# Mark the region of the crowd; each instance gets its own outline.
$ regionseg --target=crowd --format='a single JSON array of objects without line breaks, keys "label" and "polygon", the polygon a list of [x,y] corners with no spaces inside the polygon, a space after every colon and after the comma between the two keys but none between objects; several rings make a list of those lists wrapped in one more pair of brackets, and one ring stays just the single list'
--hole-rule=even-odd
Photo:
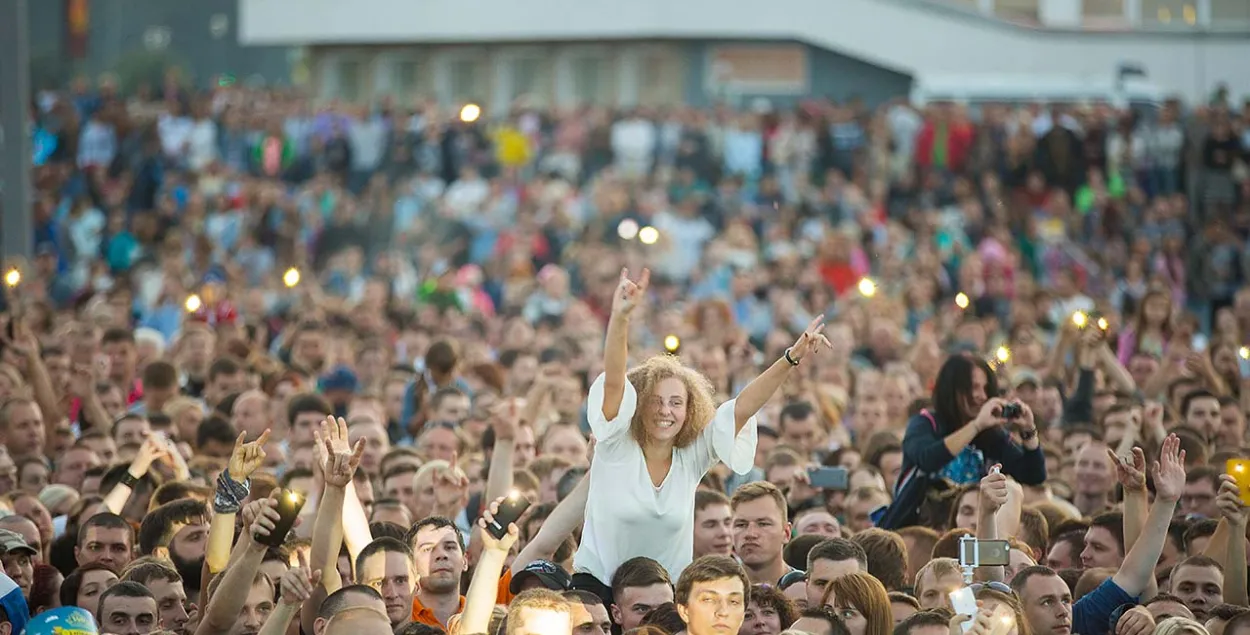
[{"label": "crowd", "polygon": [[538,109],[523,99],[493,118],[427,103],[317,104],[294,92],[229,86],[193,90],[171,71],[164,84],[122,94],[112,77],[39,94],[33,105],[35,257],[5,263],[0,369],[0,634],[229,635],[621,635],[937,635],[1250,635],[1246,540],[1250,495],[1250,287],[1250,103],[1167,104],[1126,112],[1105,104],[873,105],[813,98],[790,108]]}]

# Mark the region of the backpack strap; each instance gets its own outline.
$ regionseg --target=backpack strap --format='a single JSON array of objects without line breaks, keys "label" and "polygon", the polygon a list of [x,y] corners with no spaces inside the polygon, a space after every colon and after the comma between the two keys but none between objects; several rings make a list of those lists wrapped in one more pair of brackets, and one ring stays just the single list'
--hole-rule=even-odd
[{"label": "backpack strap", "polygon": [[935,433],[938,432],[938,428],[935,417],[927,408],[926,408],[921,410],[919,414],[925,417],[930,423]]}]

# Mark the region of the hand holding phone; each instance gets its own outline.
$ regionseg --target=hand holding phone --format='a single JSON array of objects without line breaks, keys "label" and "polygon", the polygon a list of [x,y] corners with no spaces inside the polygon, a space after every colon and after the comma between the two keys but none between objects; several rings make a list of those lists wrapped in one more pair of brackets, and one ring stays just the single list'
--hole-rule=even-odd
[{"label": "hand holding phone", "polygon": [[519,493],[514,491],[506,497],[499,499],[492,504],[490,509],[484,512],[480,523],[484,530],[497,541],[502,541],[509,532],[509,526],[517,522],[530,506],[530,501]]},{"label": "hand holding phone", "polygon": [[845,467],[813,467],[808,469],[808,479],[811,486],[816,488],[823,489],[841,491],[845,491],[849,489],[849,472]]},{"label": "hand holding phone", "polygon": [[291,490],[282,489],[273,494],[259,512],[252,526],[253,536],[257,543],[272,547],[279,547],[285,543],[288,534],[295,525],[306,499],[298,493]]},{"label": "hand holding phone", "polygon": [[1231,476],[1238,487],[1242,503],[1246,505],[1250,505],[1250,459],[1243,459],[1236,458],[1227,460],[1226,469],[1227,474]]}]

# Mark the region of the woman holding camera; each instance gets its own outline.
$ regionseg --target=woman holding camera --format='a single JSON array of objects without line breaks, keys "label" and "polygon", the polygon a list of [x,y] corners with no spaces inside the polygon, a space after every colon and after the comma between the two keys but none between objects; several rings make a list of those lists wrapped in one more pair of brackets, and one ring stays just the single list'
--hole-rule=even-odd
[{"label": "woman holding camera", "polygon": [[[977,481],[986,475],[987,465],[1002,463],[1002,471],[1024,485],[1039,485],[1046,480],[1045,461],[1032,411],[1026,404],[997,397],[999,393],[996,374],[984,360],[965,355],[954,355],[947,359],[939,372],[932,394],[932,408],[913,416],[908,423],[903,443],[903,462],[901,474],[895,486],[894,502],[877,525],[887,529],[913,524],[930,490],[947,481],[960,485]],[[1008,426],[1015,430],[1022,442],[1017,443],[1011,437]]]}]

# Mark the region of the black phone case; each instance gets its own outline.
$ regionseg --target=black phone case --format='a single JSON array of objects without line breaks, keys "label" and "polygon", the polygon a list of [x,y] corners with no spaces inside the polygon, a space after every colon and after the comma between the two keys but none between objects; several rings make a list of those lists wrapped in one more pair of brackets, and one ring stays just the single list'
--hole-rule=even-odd
[{"label": "black phone case", "polygon": [[301,496],[292,497],[290,490],[281,490],[278,497],[278,504],[276,508],[280,515],[279,520],[270,535],[258,540],[261,544],[275,548],[283,545],[305,503],[305,498]]},{"label": "black phone case", "polygon": [[500,505],[498,513],[494,515],[494,521],[486,525],[486,531],[497,540],[501,540],[507,532],[508,525],[517,522],[529,507],[530,503],[528,499],[519,496],[506,498]]}]

